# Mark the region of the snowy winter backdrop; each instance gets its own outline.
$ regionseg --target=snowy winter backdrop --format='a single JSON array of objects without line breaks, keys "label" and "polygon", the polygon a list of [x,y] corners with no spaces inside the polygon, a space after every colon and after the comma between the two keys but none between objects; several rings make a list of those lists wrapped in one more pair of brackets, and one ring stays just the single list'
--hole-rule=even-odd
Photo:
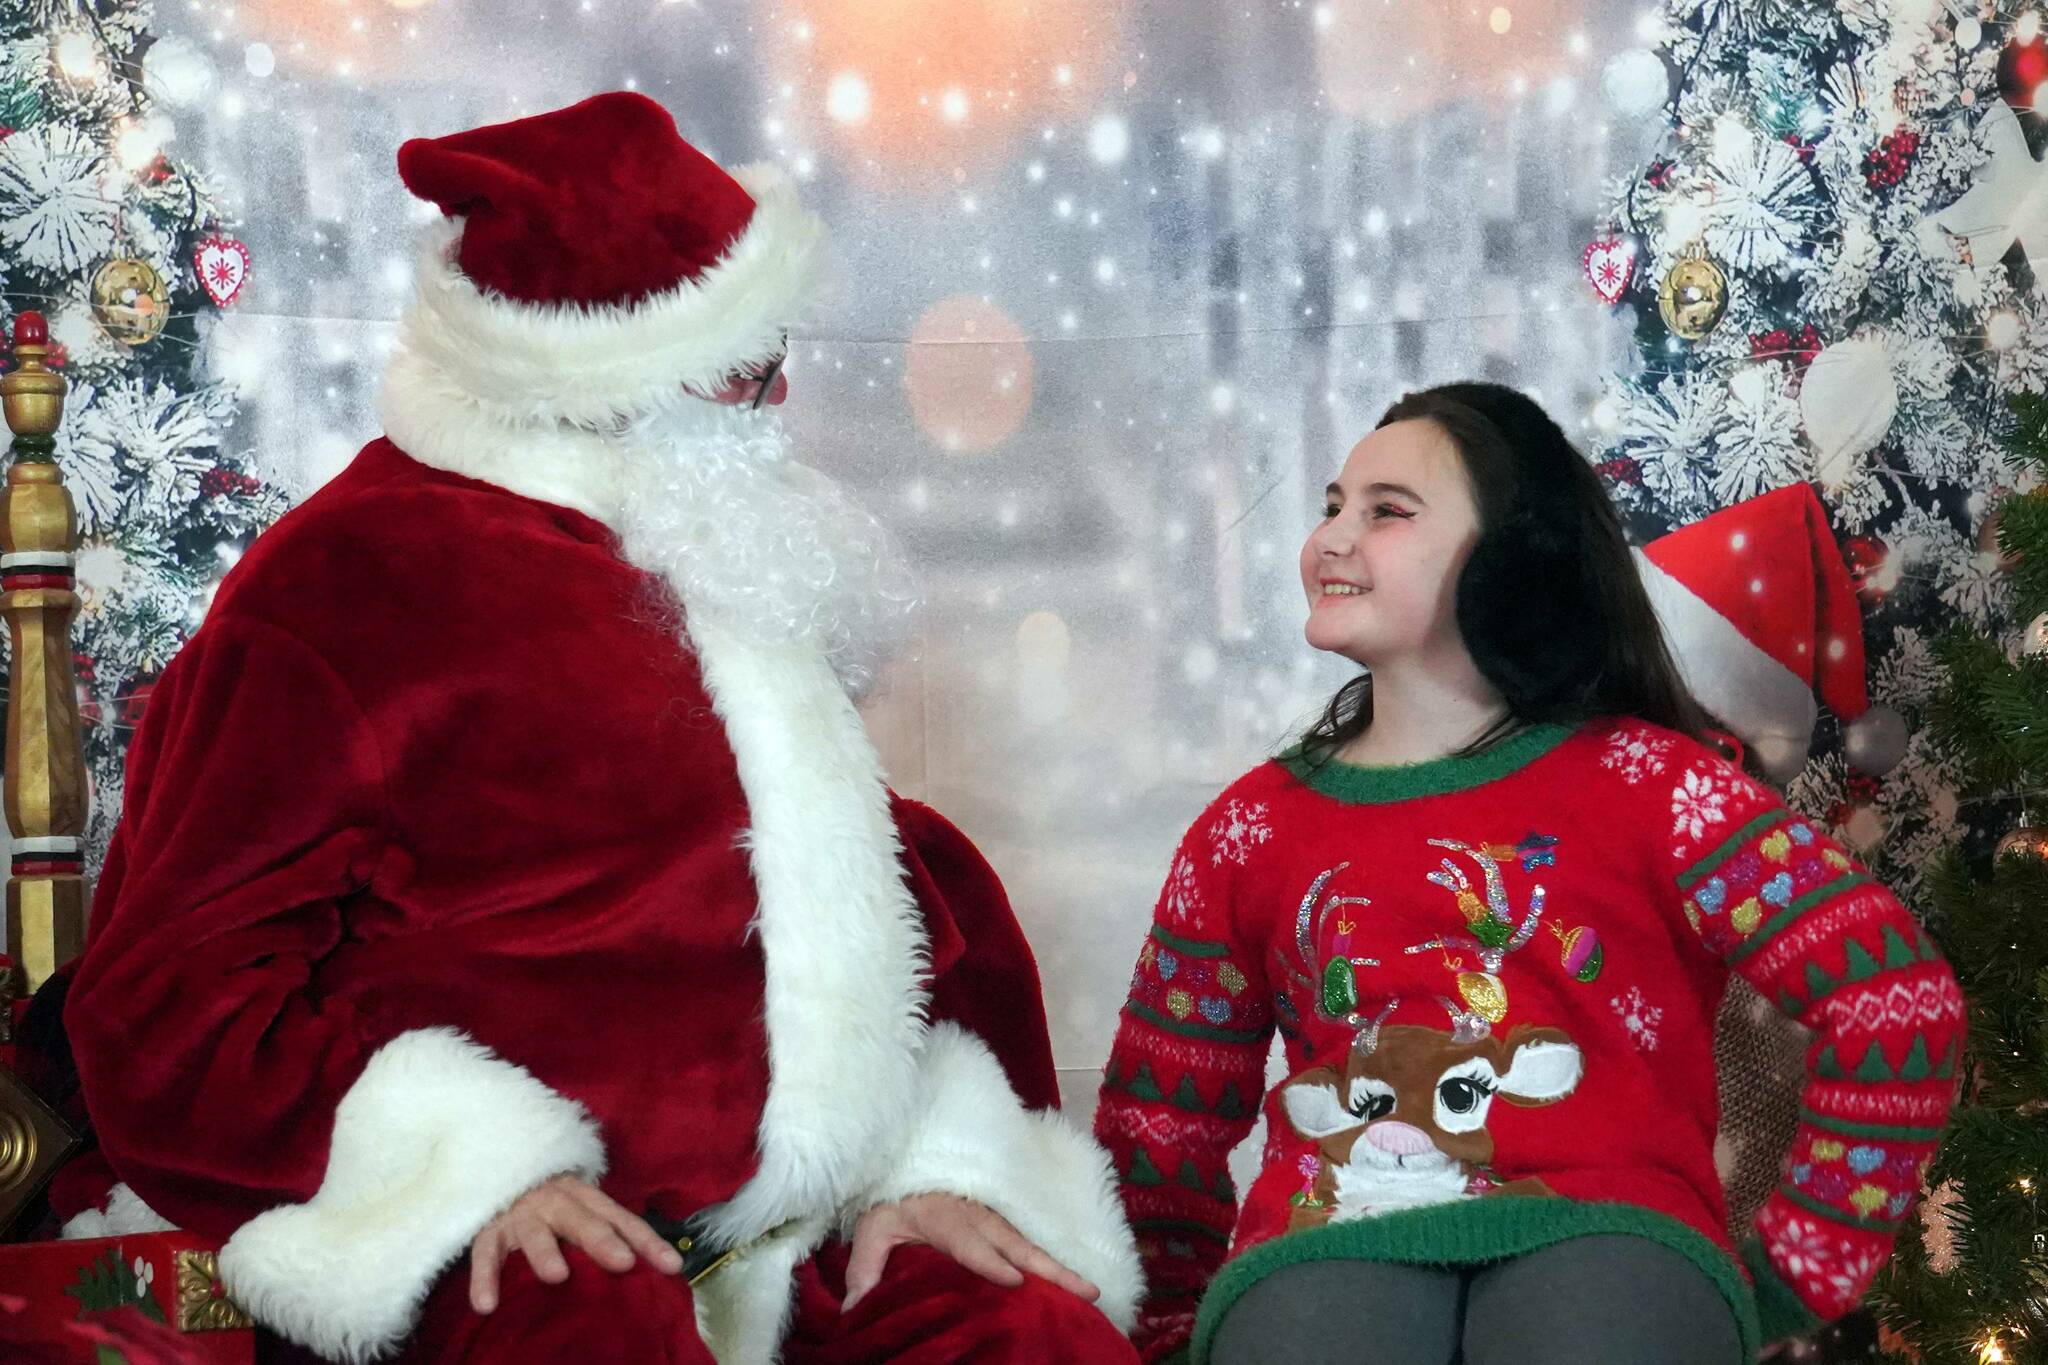
[{"label": "snowy winter backdrop", "polygon": [[[1878,0],[165,0],[117,7],[159,37],[150,118],[131,131],[132,196],[172,199],[186,182],[148,173],[157,146],[203,176],[163,212],[178,232],[218,216],[247,243],[254,265],[238,298],[217,316],[202,305],[182,341],[198,359],[189,394],[78,393],[65,469],[88,511],[87,591],[161,596],[161,630],[118,612],[121,667],[95,683],[101,746],[117,752],[127,710],[118,705],[233,557],[234,527],[193,529],[188,450],[268,482],[231,485],[244,522],[269,515],[273,488],[300,497],[375,433],[375,389],[430,210],[410,201],[391,167],[406,139],[635,87],[669,104],[686,134],[724,162],[783,162],[835,229],[843,289],[815,326],[795,339],[787,415],[812,462],[852,484],[902,535],[928,603],[918,644],[887,676],[868,710],[897,784],[958,819],[1003,872],[1042,961],[1069,1101],[1086,1111],[1147,915],[1184,824],[1233,776],[1274,750],[1345,671],[1301,644],[1295,560],[1322,486],[1383,406],[1409,386],[1473,375],[1525,386],[1549,406],[1607,471],[1643,534],[1796,477],[1843,475],[1829,495],[1848,532],[1874,537],[1876,595],[1922,582],[1912,622],[1941,611],[1995,612],[2000,591],[1958,490],[1989,475],[1969,412],[1944,407],[1931,345],[1974,357],[1980,399],[2008,366],[1978,334],[2000,312],[2031,330],[1994,261],[1927,268],[1863,311],[1855,269],[1874,258],[1813,259],[1802,242],[1823,217],[1889,240],[1959,190],[1980,158],[1964,91],[1990,92],[1990,59],[1960,46],[1960,8],[1909,3],[1914,38],[1896,54],[1912,71],[1823,63],[1721,67],[1820,13],[1808,50],[1874,34],[1868,61],[1890,61]],[[1815,469],[1798,436],[1798,356],[1888,318],[1900,331],[1893,444],[1853,470]],[[1699,345],[1644,363],[1631,310],[1602,303],[1581,273],[1581,250],[1612,227],[1639,233],[1635,304],[1653,306],[1661,272],[1702,234],[1736,294],[1727,319]],[[1881,788],[1851,785],[1825,743],[1802,794],[1818,814],[1862,812],[1880,857],[1897,827],[1916,853],[1954,826],[1939,774],[1918,754]],[[37,34],[7,47],[0,75],[90,84],[92,54],[123,39],[90,33],[115,0],[26,0]],[[64,272],[88,278],[136,216],[80,199],[72,205],[105,240],[6,246],[8,303],[28,307]],[[91,158],[0,140],[0,211],[17,216]],[[1819,210],[1867,169],[1861,159],[1909,123],[1928,141],[1866,205]],[[1907,77],[1929,51],[1938,95],[1901,121],[1853,89],[1859,74]],[[1881,622],[1880,697],[1925,687],[1918,638]],[[150,526],[174,523],[190,545],[222,532],[203,574],[150,559]],[[123,499],[98,512],[94,451],[125,462],[108,477]],[[1864,465],[1892,458],[1922,481],[1911,486]],[[74,320],[74,360],[90,361],[90,320]],[[1693,156],[1674,141],[1679,121],[1716,155]],[[1259,838],[1257,811],[1213,837]],[[1662,104],[1682,68],[1692,104]]]}]

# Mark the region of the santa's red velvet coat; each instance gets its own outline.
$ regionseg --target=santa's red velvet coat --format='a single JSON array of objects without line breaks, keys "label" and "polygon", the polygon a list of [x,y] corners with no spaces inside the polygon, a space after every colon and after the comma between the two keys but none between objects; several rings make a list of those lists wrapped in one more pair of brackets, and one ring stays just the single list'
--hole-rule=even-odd
[{"label": "santa's red velvet coat", "polygon": [[[238,1298],[273,1326],[325,1351],[392,1340],[431,1279],[513,1195],[560,1170],[605,1171],[603,1187],[628,1207],[681,1215],[750,1191],[763,1230],[799,1218],[782,1258],[759,1257],[762,1298],[844,1210],[919,1187],[949,1189],[990,1202],[1072,1265],[1117,1284],[1123,1236],[1099,1153],[1056,1119],[1025,1114],[1056,1098],[1035,968],[997,880],[964,837],[928,808],[887,797],[856,721],[819,743],[843,697],[821,697],[818,729],[759,759],[797,819],[782,844],[753,829],[732,716],[773,700],[773,672],[740,674],[722,698],[677,640],[671,601],[615,553],[611,532],[588,516],[418,463],[383,440],[260,540],[224,586],[206,623],[164,675],[132,755],[125,816],[100,887],[93,935],[67,1013],[100,1139],[122,1179],[171,1222],[227,1240],[223,1269]],[[793,887],[785,904],[763,895],[759,873],[801,881],[818,859],[895,861],[899,833],[907,879],[892,887]],[[874,796],[847,829],[820,790],[852,776]],[[922,956],[929,954],[932,1032],[918,1022]]]},{"label": "santa's red velvet coat", "polygon": [[[223,1238],[222,1278],[260,1322],[331,1357],[366,1359],[405,1338],[428,1291],[487,1221],[533,1185],[565,1170],[594,1178],[627,1208],[680,1216],[718,1204],[717,1232],[752,1249],[699,1287],[696,1317],[720,1362],[767,1362],[783,1330],[795,1266],[866,1207],[921,1191],[979,1199],[1102,1290],[1101,1309],[1127,1327],[1139,1289],[1136,1257],[1102,1150],[1058,1115],[1035,967],[998,881],[967,840],[931,810],[892,797],[858,715],[820,648],[763,645],[699,621],[617,550],[627,448],[607,428],[773,351],[809,284],[819,228],[769,171],[737,171],[753,203],[745,228],[708,272],[631,305],[539,309],[479,287],[459,268],[453,229],[431,244],[385,387],[385,439],[256,542],[159,684],[131,756],[125,806],[66,1015],[100,1142],[128,1190],[108,1206]],[[636,127],[653,118],[638,97],[605,97]]]}]

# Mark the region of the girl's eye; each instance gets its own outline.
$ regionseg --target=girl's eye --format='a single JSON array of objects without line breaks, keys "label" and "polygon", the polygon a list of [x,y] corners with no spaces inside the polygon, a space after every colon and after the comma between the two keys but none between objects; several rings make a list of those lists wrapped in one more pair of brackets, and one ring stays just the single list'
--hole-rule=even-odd
[{"label": "girl's eye", "polygon": [[1337,516],[1342,510],[1340,506],[1334,503],[1325,503],[1323,510],[1323,516],[1325,520],[1331,519]]},{"label": "girl's eye", "polygon": [[1415,514],[1394,504],[1383,503],[1376,506],[1373,513],[1375,520],[1392,518],[1403,519],[1411,519]]}]

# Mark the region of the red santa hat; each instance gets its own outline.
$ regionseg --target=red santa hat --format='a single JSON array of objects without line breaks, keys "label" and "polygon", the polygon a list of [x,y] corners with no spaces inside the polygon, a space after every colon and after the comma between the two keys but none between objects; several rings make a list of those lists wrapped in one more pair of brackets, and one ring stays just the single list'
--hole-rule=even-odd
[{"label": "red santa hat", "polygon": [[1896,713],[1871,707],[1866,688],[1861,613],[1852,580],[1816,494],[1802,482],[1749,499],[1660,537],[1636,552],[1639,572],[1684,679],[1700,702],[1754,752],[1767,773],[1781,781],[1795,775],[1807,758],[1820,700],[1850,728],[1849,752],[1859,767],[1880,772],[1896,761]]},{"label": "red santa hat", "polygon": [[667,404],[684,386],[708,393],[739,372],[765,365],[783,350],[788,329],[812,301],[823,262],[823,224],[799,206],[787,179],[767,164],[724,170],[680,136],[672,116],[653,99],[614,91],[558,111],[402,145],[397,165],[408,190],[439,207],[450,220],[423,263],[419,294],[402,323],[402,346],[490,416],[601,426]]}]

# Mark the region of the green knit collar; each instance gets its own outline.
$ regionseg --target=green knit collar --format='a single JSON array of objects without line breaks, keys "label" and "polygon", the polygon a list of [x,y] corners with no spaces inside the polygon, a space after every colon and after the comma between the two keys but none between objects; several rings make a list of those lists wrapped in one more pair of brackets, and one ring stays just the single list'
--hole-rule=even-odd
[{"label": "green knit collar", "polygon": [[1503,778],[1553,751],[1574,733],[1572,727],[1541,723],[1518,732],[1474,755],[1449,757],[1408,765],[1370,766],[1331,760],[1319,765],[1310,764],[1299,744],[1282,753],[1277,761],[1303,783],[1326,796],[1350,804],[1382,804],[1469,790]]}]

